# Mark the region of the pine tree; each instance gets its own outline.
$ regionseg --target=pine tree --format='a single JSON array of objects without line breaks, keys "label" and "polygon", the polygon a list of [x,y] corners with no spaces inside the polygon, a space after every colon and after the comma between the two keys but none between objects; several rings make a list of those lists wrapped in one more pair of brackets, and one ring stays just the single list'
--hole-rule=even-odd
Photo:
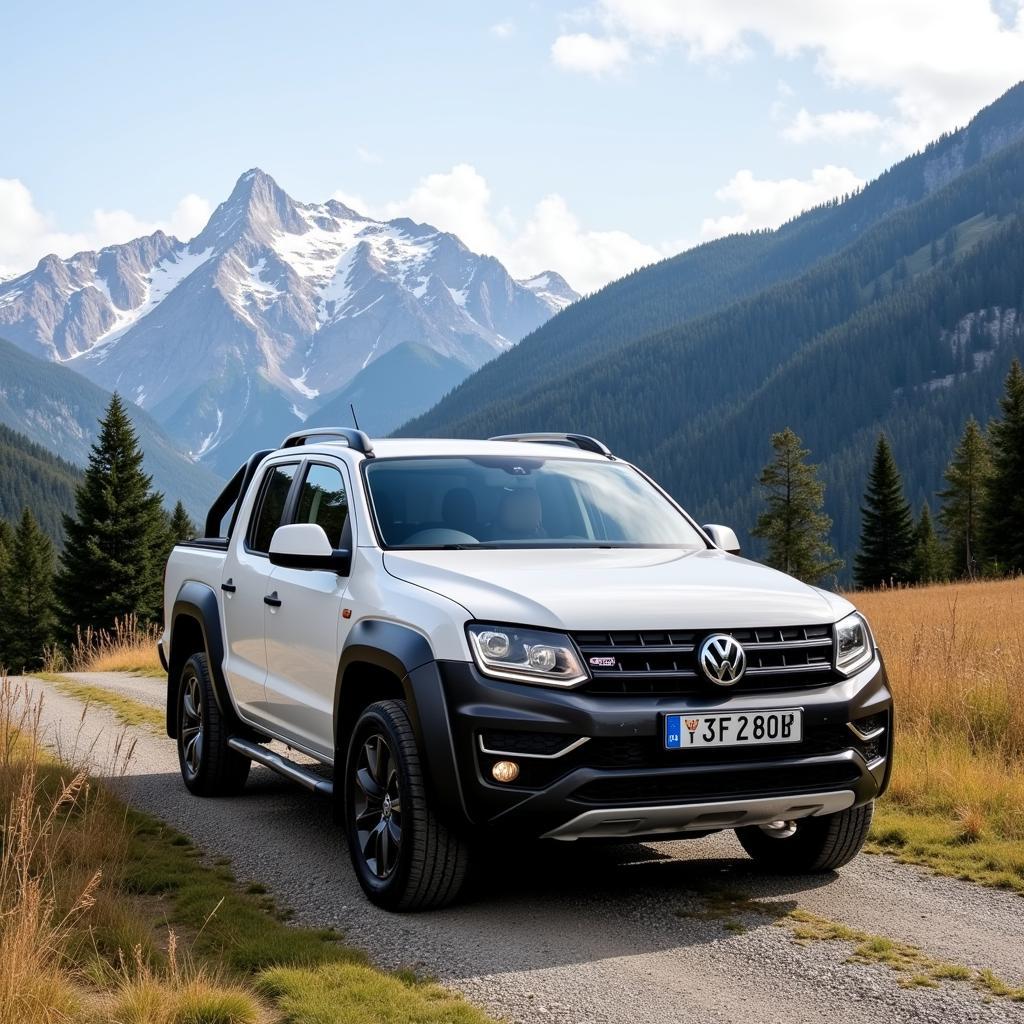
[{"label": "pine tree", "polygon": [[986,555],[1000,571],[1024,572],[1024,371],[1019,360],[1015,359],[1006,378],[1004,395],[1001,399],[1002,418],[991,423],[988,431],[991,450],[992,470],[985,505],[985,535]]},{"label": "pine tree", "polygon": [[946,554],[934,528],[929,506],[926,502],[923,507],[914,532],[914,551],[912,563],[912,577],[914,582],[923,584],[934,583],[946,578],[947,572]]},{"label": "pine tree", "polygon": [[[6,565],[10,555],[13,533],[9,524],[5,519],[0,518],[0,584],[1,586]],[[0,665],[5,664],[3,645],[4,622],[0,617]],[[2,593],[0,593],[0,602],[2,602]]]},{"label": "pine tree", "polygon": [[76,517],[64,516],[66,540],[57,581],[57,596],[65,618],[61,626],[67,635],[73,635],[75,626],[110,629],[116,619],[134,613],[147,620],[158,616],[162,597],[162,560],[167,527],[160,494],[151,491],[151,479],[142,469],[143,454],[120,397],[113,395],[90,455],[85,477],[76,492]]},{"label": "pine tree", "polygon": [[948,488],[938,494],[943,501],[939,517],[950,552],[950,569],[955,576],[974,577],[982,560],[981,537],[986,496],[991,470],[991,461],[988,442],[978,423],[972,416],[967,422],[961,439],[945,472]]},{"label": "pine tree", "polygon": [[11,527],[6,520],[0,518],[0,563],[9,549],[12,537]]},{"label": "pine tree", "polygon": [[5,610],[0,625],[0,661],[14,671],[37,668],[41,664],[44,648],[53,642],[55,621],[53,605],[54,552],[51,541],[40,529],[30,510],[26,507],[5,548],[0,574],[0,605]]},{"label": "pine tree", "polygon": [[188,514],[180,498],[176,503],[169,521],[168,534],[170,546],[195,537],[198,531],[195,523]]},{"label": "pine tree", "polygon": [[161,547],[160,562],[162,568],[175,545],[196,536],[198,529],[179,498],[170,516],[163,512],[164,526],[164,539]]},{"label": "pine tree", "polygon": [[824,486],[818,478],[818,467],[805,462],[810,450],[803,449],[801,439],[789,428],[771,436],[771,444],[775,452],[774,458],[763,470],[759,480],[766,506],[751,534],[766,540],[768,548],[767,564],[807,582],[816,583],[826,576],[839,570],[844,563],[834,557],[834,552],[827,539],[832,520],[821,511],[824,503]]},{"label": "pine tree", "polygon": [[862,526],[860,550],[855,559],[854,569],[857,586],[868,588],[910,582],[914,547],[914,525],[910,506],[904,497],[901,477],[885,434],[880,434],[862,508]]}]

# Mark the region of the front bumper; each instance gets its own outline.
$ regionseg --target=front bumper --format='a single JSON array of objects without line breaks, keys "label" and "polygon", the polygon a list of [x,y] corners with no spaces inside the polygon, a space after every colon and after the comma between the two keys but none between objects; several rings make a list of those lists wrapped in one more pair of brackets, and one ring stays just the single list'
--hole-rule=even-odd
[{"label": "front bumper", "polygon": [[[676,697],[599,695],[493,680],[466,662],[439,662],[419,668],[411,675],[426,758],[435,798],[453,825],[570,839],[588,836],[638,836],[695,833],[827,813],[867,802],[885,791],[891,770],[893,726],[892,699],[881,658],[855,676],[832,684],[796,691]],[[800,745],[665,751],[660,737],[664,713],[803,708],[804,738]],[[502,785],[491,780],[490,767],[499,759],[516,760],[522,770],[514,783]]]}]

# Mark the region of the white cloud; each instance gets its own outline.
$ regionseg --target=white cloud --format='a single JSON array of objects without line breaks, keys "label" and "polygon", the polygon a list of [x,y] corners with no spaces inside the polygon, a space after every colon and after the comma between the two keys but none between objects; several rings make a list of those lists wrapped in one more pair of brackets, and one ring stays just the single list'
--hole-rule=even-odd
[{"label": "white cloud", "polygon": [[791,141],[799,143],[820,139],[830,141],[834,141],[875,134],[883,128],[885,122],[877,113],[867,110],[838,110],[816,114],[809,113],[805,108],[801,108],[782,132],[783,137]]},{"label": "white cloud", "polygon": [[855,4],[822,2],[818,0],[728,0],[595,0],[590,11],[603,30],[605,47],[625,57],[680,47],[693,59],[739,59],[750,55],[752,40],[765,41],[779,57],[814,56],[818,72],[828,83],[882,90],[892,98],[898,115],[891,137],[903,150],[920,146],[943,131],[965,122],[978,109],[1019,80],[1024,63],[1024,6],[1020,0],[1008,0],[997,13],[987,0],[863,0]]},{"label": "white cloud", "polygon": [[355,146],[356,157],[363,163],[368,164],[378,164],[382,162],[381,156],[362,145]]},{"label": "white cloud", "polygon": [[515,34],[516,28],[514,22],[510,19],[506,19],[490,26],[489,30],[491,34],[498,38],[505,39],[510,37]]},{"label": "white cloud", "polygon": [[855,191],[865,183],[847,168],[828,165],[812,171],[809,179],[757,179],[750,170],[739,170],[727,184],[715,192],[715,197],[721,201],[734,203],[739,208],[736,212],[704,220],[701,227],[701,237],[706,240],[737,232],[776,227],[805,210],[842,194]]},{"label": "white cloud", "polygon": [[383,210],[383,218],[407,217],[430,224],[455,234],[474,251],[498,255],[503,246],[504,239],[490,211],[491,193],[486,179],[470,164],[455,165],[449,173],[435,173],[423,178],[406,199],[387,203]]},{"label": "white cloud", "polygon": [[557,194],[551,194],[538,203],[521,233],[514,239],[510,257],[518,278],[545,269],[554,269],[562,273],[573,287],[582,292],[591,291],[641,266],[660,260],[669,254],[660,248],[647,244],[620,230],[596,230],[584,229],[569,208],[564,198]]},{"label": "white cloud", "polygon": [[189,194],[179,201],[167,219],[154,222],[143,221],[127,211],[94,209],[89,229],[76,232],[65,232],[58,229],[52,218],[39,210],[29,189],[19,179],[0,179],[0,277],[23,272],[34,266],[40,258],[51,253],[66,257],[83,250],[100,248],[152,233],[159,228],[182,239],[189,239],[199,232],[209,219],[211,208],[209,202],[194,194]]},{"label": "white cloud", "polygon": [[618,70],[630,60],[630,54],[627,46],[620,38],[599,38],[585,32],[559,36],[552,45],[551,52],[552,59],[557,66],[565,70],[598,75]]},{"label": "white cloud", "polygon": [[523,278],[549,268],[563,274],[575,289],[589,292],[642,265],[665,257],[665,249],[641,242],[624,231],[585,229],[560,195],[551,194],[538,201],[525,221],[519,223],[507,207],[495,207],[489,182],[472,165],[463,163],[446,172],[428,175],[417,184],[408,197],[373,208],[358,197],[335,192],[335,198],[360,211],[381,219],[408,217],[455,234],[473,250],[497,257],[515,278]]}]

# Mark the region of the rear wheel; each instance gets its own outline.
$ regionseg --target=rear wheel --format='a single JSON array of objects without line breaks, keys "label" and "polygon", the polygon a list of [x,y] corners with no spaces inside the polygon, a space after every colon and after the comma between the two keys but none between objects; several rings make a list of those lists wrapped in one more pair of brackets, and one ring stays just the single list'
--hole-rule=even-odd
[{"label": "rear wheel", "polygon": [[180,770],[186,786],[193,794],[204,796],[234,795],[244,787],[251,765],[250,759],[230,748],[225,723],[214,695],[205,654],[198,653],[191,656],[182,668],[177,703],[177,741]]},{"label": "rear wheel", "polygon": [[349,848],[356,875],[372,902],[391,910],[408,911],[438,908],[455,900],[462,886],[469,862],[466,843],[440,823],[430,805],[415,737],[405,703],[397,699],[374,703],[364,710],[353,729],[345,769],[345,824]]},{"label": "rear wheel", "polygon": [[867,838],[873,815],[873,801],[829,815],[805,818],[794,821],[781,821],[762,826],[752,826],[736,829],[736,835],[746,852],[762,867],[776,873],[816,873],[832,871],[846,865],[859,853]]}]

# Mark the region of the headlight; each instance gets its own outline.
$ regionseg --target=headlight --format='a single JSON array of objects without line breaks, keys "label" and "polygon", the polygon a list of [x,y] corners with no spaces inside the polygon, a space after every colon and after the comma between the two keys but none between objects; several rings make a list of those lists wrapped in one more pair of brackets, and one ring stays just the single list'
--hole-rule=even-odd
[{"label": "headlight", "polygon": [[849,676],[870,662],[874,656],[873,641],[865,618],[858,613],[853,613],[842,620],[835,626],[836,642],[836,667],[842,674]]},{"label": "headlight", "polygon": [[472,652],[478,667],[486,675],[498,678],[564,687],[571,687],[589,678],[570,639],[563,634],[505,626],[472,624],[467,627]]}]

